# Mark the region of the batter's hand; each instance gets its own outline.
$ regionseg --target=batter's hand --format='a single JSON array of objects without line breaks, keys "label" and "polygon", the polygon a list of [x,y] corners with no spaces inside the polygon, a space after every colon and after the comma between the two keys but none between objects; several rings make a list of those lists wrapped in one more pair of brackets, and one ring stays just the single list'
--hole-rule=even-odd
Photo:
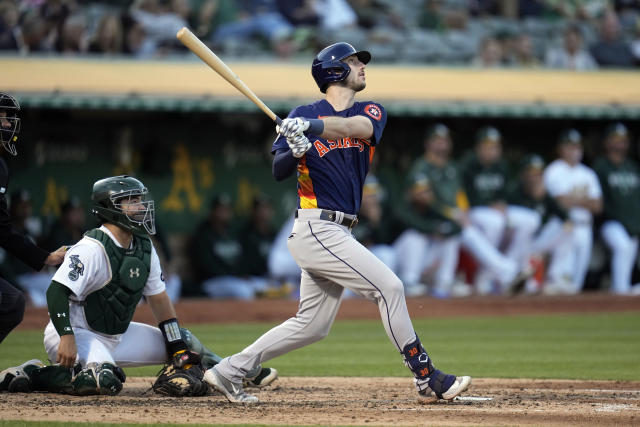
[{"label": "batter's hand", "polygon": [[63,262],[64,258],[66,252],[68,247],[66,246],[62,246],[54,252],[50,253],[48,257],[46,258],[45,263],[47,265],[55,266],[59,265]]},{"label": "batter's hand", "polygon": [[76,360],[77,354],[77,349],[75,340],[75,336],[72,334],[68,334],[60,336],[60,341],[57,355],[56,362],[63,366],[70,368],[74,366]]},{"label": "batter's hand", "polygon": [[292,138],[287,138],[287,142],[291,150],[294,157],[299,158],[303,156],[311,147],[312,145],[308,139],[304,134],[296,136]]},{"label": "batter's hand", "polygon": [[276,127],[276,132],[288,139],[300,135],[309,128],[310,122],[303,118],[297,117],[295,118],[288,118],[284,119],[280,125]]}]

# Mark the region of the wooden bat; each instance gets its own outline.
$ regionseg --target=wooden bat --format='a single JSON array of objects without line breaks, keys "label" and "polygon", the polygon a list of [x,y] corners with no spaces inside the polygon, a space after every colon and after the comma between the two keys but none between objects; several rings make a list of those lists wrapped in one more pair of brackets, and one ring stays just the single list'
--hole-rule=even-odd
[{"label": "wooden bat", "polygon": [[250,88],[246,86],[234,72],[213,52],[187,28],[184,27],[178,31],[176,36],[181,42],[217,73],[244,95],[262,110],[265,114],[279,125],[283,122],[273,111],[260,100]]}]

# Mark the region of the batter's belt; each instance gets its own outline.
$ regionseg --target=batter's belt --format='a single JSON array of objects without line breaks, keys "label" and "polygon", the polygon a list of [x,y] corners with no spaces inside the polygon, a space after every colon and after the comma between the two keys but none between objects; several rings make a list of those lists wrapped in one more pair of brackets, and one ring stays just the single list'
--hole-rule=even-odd
[{"label": "batter's belt", "polygon": [[295,218],[306,219],[319,219],[333,222],[351,229],[357,225],[358,219],[356,215],[346,214],[339,211],[320,209],[300,209],[295,211]]}]

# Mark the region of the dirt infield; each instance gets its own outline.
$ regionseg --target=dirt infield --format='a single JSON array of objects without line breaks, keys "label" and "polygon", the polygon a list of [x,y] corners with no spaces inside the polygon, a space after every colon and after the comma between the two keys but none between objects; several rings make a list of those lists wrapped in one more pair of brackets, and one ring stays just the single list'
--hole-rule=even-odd
[{"label": "dirt infield", "polygon": [[[407,303],[412,318],[490,315],[494,316],[532,314],[596,312],[640,311],[640,297],[627,297],[596,293],[575,296],[547,297],[538,296],[518,297],[476,297],[447,300],[437,300],[429,298],[408,298]],[[250,302],[226,300],[193,299],[179,301],[175,306],[181,324],[253,322],[282,322],[296,313],[298,301],[294,300],[259,300]],[[347,299],[343,301],[337,319],[375,319],[380,318],[377,305],[362,299]],[[43,329],[48,321],[47,309],[29,307],[19,329]],[[140,305],[133,320],[152,324],[155,322],[147,305]]]},{"label": "dirt infield", "polygon": [[197,398],[178,399],[159,397],[149,390],[152,378],[133,378],[128,380],[122,393],[116,397],[75,397],[46,394],[3,394],[0,403],[1,418],[7,420],[35,420],[58,421],[160,423],[210,423],[223,424],[246,423],[303,425],[307,424],[336,425],[547,425],[632,425],[640,422],[640,382],[476,379],[463,400],[425,405],[418,403],[411,382],[406,378],[348,378],[332,377],[316,378],[286,377],[278,380],[272,387],[256,392],[262,403],[250,406],[234,405],[218,394]]},{"label": "dirt infield", "polygon": [[[448,403],[425,405],[418,403],[411,379],[405,378],[283,377],[271,387],[256,392],[262,402],[250,407],[231,405],[223,396],[212,393],[206,397],[178,399],[159,397],[149,390],[153,378],[129,378],[122,393],[116,397],[75,397],[47,394],[2,394],[0,401],[0,420],[84,421],[91,422],[178,423],[328,425],[552,425],[640,425],[640,382],[536,380],[475,379],[464,399]],[[444,301],[423,298],[407,300],[412,317],[472,316],[481,315],[506,316],[522,314],[640,311],[640,298],[618,297],[601,294],[589,294],[572,297],[472,298]],[[297,309],[297,301],[279,300],[246,302],[198,300],[186,300],[177,304],[177,312],[183,324],[218,322],[266,321],[277,322],[292,316]],[[362,300],[343,301],[338,319],[374,319],[379,317],[377,306]],[[20,329],[43,328],[48,319],[46,310],[30,308]],[[136,315],[135,320],[153,323],[148,307],[142,305]]]}]

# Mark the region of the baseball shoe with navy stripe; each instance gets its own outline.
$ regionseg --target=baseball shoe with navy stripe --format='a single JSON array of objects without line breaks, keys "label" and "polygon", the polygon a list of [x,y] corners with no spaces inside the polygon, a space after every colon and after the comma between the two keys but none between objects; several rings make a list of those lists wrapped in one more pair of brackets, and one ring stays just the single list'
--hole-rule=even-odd
[{"label": "baseball shoe with navy stripe", "polygon": [[440,399],[450,401],[464,392],[468,389],[471,383],[471,376],[461,376],[457,377],[452,375],[445,374],[436,369],[429,378],[423,379],[414,379],[414,383],[419,395],[419,400],[423,403],[430,403],[438,401]]}]

